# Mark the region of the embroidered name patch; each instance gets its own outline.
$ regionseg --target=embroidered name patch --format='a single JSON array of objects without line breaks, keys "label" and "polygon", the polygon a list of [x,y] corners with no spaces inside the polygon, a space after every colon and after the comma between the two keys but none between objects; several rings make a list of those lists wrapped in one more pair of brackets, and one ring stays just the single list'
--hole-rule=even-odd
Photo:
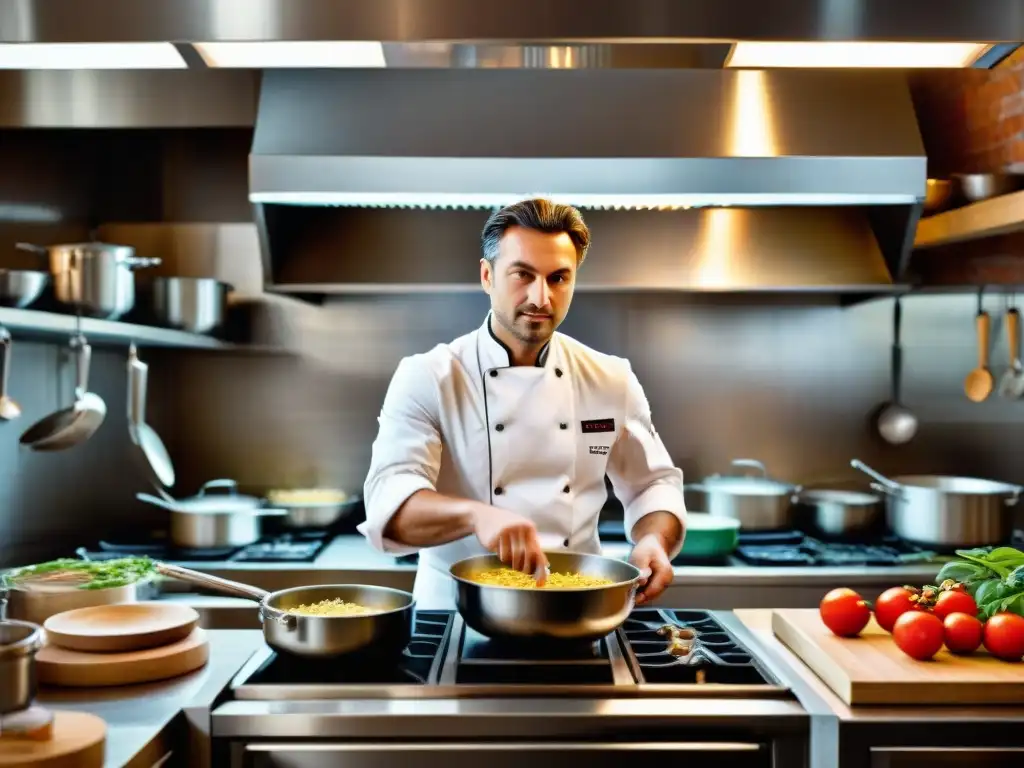
[{"label": "embroidered name patch", "polygon": [[600,455],[604,456],[609,454],[610,446],[598,445],[590,445],[589,448],[589,453],[592,455]]},{"label": "embroidered name patch", "polygon": [[614,419],[602,419],[598,420],[581,421],[582,433],[587,434],[594,433],[615,432],[615,426]]}]

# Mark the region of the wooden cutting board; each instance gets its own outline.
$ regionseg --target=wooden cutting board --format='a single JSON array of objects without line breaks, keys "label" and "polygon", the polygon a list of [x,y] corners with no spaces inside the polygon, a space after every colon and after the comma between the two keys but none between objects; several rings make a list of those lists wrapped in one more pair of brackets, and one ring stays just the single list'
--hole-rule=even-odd
[{"label": "wooden cutting board", "polygon": [[183,675],[204,666],[208,662],[209,650],[207,637],[204,629],[196,628],[186,639],[166,646],[137,651],[106,653],[92,653],[75,651],[48,644],[36,654],[36,665],[39,681],[43,684],[66,687],[95,687],[125,685],[163,680]]},{"label": "wooden cutting board", "polygon": [[970,656],[956,656],[943,649],[932,660],[921,662],[906,656],[895,644],[891,637],[872,620],[858,638],[841,638],[834,635],[822,622],[816,609],[785,609],[773,611],[772,626],[774,634],[811,669],[848,705],[884,704],[947,705],[1024,703],[1024,663],[1005,662],[988,655],[983,648]]},{"label": "wooden cutting board", "polygon": [[47,740],[19,739],[0,739],[0,768],[102,768],[105,756],[106,724],[102,719],[92,714],[70,711],[55,711],[53,715],[52,735]]}]

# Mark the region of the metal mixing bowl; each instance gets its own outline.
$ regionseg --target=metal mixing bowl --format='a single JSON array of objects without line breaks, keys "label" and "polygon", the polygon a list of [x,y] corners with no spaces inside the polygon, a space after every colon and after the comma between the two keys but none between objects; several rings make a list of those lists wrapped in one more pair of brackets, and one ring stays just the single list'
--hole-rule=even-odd
[{"label": "metal mixing bowl", "polygon": [[641,573],[639,569],[624,561],[596,555],[566,552],[546,552],[551,571],[611,579],[611,585],[578,589],[524,589],[480,584],[469,579],[471,575],[482,570],[504,567],[497,555],[484,555],[464,559],[452,565],[449,571],[457,584],[457,608],[464,620],[471,628],[492,639],[569,640],[578,641],[599,639],[620,626],[632,611]]}]

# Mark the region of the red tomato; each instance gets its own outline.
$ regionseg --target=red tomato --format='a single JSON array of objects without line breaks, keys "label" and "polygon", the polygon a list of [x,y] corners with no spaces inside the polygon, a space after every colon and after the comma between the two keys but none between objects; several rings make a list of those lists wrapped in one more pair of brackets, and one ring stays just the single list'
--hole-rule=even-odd
[{"label": "red tomato", "polygon": [[904,587],[893,587],[882,593],[875,602],[875,616],[878,624],[888,632],[892,632],[894,624],[900,615],[915,608],[916,604],[910,600],[914,593]]},{"label": "red tomato", "polygon": [[936,616],[943,620],[952,613],[964,613],[975,617],[978,611],[977,604],[969,594],[963,591],[945,591],[939,594],[933,610]]},{"label": "red tomato", "polygon": [[964,654],[971,653],[978,649],[982,641],[984,626],[973,614],[957,612],[947,614],[943,621],[946,647],[953,653]]},{"label": "red tomato", "polygon": [[871,612],[863,598],[855,591],[845,588],[837,588],[826,594],[819,605],[819,613],[824,623],[834,634],[844,637],[851,637],[860,633],[870,620]]},{"label": "red tomato", "polygon": [[903,614],[896,620],[892,634],[896,645],[905,653],[915,659],[920,660],[931,659],[942,647],[944,640],[944,631],[943,622],[932,613],[914,610]]},{"label": "red tomato", "polygon": [[984,645],[991,654],[1006,661],[1020,661],[1024,654],[1024,617],[1011,613],[998,613],[987,620],[984,629]]}]

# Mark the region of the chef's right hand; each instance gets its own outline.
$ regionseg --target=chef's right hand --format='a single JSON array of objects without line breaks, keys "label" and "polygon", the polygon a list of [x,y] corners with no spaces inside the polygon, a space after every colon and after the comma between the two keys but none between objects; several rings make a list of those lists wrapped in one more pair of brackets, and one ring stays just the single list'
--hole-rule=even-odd
[{"label": "chef's right hand", "polygon": [[522,516],[510,511],[488,505],[483,505],[474,515],[474,531],[481,544],[490,551],[496,553],[504,564],[518,571],[532,575],[549,564],[542,550],[534,523]]}]

